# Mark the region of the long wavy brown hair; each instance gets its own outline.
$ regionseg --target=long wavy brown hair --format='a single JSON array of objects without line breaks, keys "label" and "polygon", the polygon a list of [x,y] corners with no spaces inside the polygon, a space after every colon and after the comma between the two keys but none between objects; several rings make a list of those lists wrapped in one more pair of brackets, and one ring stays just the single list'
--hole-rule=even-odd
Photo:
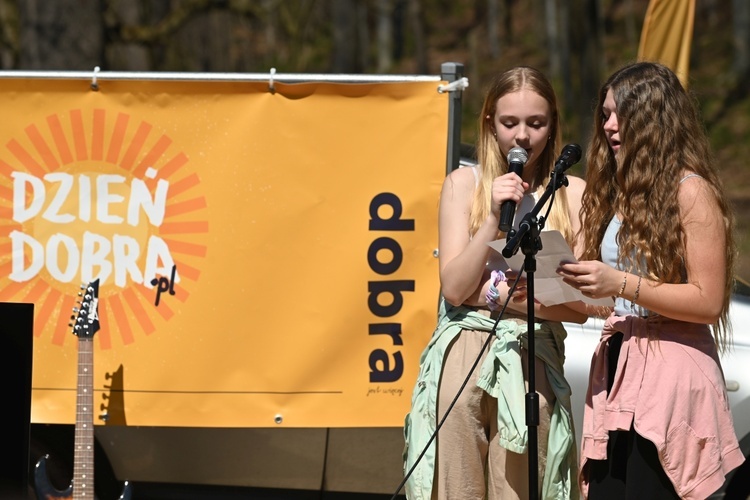
[{"label": "long wavy brown hair", "polygon": [[[561,139],[560,123],[556,95],[551,84],[542,72],[532,67],[518,66],[507,70],[497,75],[488,88],[479,119],[479,136],[477,142],[477,157],[481,174],[479,185],[475,191],[470,220],[470,233],[474,234],[489,214],[491,206],[491,188],[493,179],[509,171],[507,159],[501,152],[492,127],[498,100],[505,95],[525,89],[534,91],[549,103],[551,114],[550,140],[538,160],[534,184],[537,188],[537,193],[543,192],[549,180]],[[569,244],[573,244],[573,233],[569,215],[567,196],[564,187],[557,190],[546,226],[558,230],[564,235]]]},{"label": "long wavy brown hair", "polygon": [[[612,217],[619,213],[622,225],[617,237],[619,248],[618,263],[626,269],[662,283],[680,283],[685,281],[685,233],[681,223],[677,192],[680,180],[686,172],[698,174],[706,181],[713,193],[724,218],[726,241],[726,258],[724,302],[719,321],[713,325],[715,343],[721,352],[731,345],[731,327],[728,314],[735,262],[734,217],[720,180],[704,126],[695,100],[683,87],[674,73],[662,64],[638,62],[626,66],[614,73],[603,85],[598,96],[592,138],[587,154],[587,185],[582,200],[583,259],[600,259],[602,238]],[[615,99],[621,146],[616,158],[609,146],[602,126],[606,120],[602,107],[609,88]]]}]

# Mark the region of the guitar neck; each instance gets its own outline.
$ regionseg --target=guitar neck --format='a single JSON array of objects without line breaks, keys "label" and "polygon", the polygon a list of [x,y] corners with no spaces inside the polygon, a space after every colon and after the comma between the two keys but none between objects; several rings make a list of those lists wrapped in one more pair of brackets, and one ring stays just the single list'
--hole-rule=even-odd
[{"label": "guitar neck", "polygon": [[94,427],[93,410],[94,399],[93,374],[93,338],[78,337],[78,370],[77,393],[75,437],[73,483],[73,500],[94,500]]}]

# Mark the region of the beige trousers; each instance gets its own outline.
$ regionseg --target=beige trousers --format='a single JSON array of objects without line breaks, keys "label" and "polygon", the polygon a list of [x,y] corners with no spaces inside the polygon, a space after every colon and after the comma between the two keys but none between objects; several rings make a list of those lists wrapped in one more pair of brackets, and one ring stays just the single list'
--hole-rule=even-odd
[{"label": "beige trousers", "polygon": [[[507,450],[499,445],[497,427],[497,400],[475,385],[482,362],[481,360],[438,433],[435,475],[432,498],[440,500],[525,500],[529,498],[528,454],[521,455]],[[464,329],[449,348],[445,358],[438,395],[438,424],[454,399],[490,333]],[[541,487],[546,461],[546,453],[551,415],[555,397],[547,378],[543,362],[536,358],[535,369],[535,388],[539,396],[538,456],[539,482]],[[528,390],[528,367],[527,350],[521,350],[524,378]],[[482,361],[487,355],[486,349],[482,356]]]}]

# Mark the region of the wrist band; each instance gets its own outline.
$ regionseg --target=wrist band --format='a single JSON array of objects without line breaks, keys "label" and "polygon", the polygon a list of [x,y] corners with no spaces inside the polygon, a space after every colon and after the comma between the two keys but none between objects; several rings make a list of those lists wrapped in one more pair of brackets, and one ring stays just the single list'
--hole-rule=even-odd
[{"label": "wrist band", "polygon": [[498,307],[497,301],[500,297],[500,294],[498,288],[497,290],[497,285],[501,282],[508,281],[505,275],[502,271],[496,270],[491,271],[490,284],[486,293],[485,300],[486,298],[486,303],[489,309],[495,311]]}]

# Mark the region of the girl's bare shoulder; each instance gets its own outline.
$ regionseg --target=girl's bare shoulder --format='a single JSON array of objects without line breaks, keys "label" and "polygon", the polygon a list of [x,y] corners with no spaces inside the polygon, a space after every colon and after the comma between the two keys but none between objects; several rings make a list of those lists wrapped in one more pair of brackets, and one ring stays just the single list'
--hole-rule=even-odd
[{"label": "girl's bare shoulder", "polygon": [[583,178],[575,176],[569,175],[567,176],[568,182],[567,190],[570,192],[578,192],[582,193],[586,186],[586,182]]},{"label": "girl's bare shoulder", "polygon": [[467,166],[465,167],[457,168],[449,173],[446,177],[444,183],[444,187],[451,187],[458,190],[465,191],[473,191],[478,183],[479,173],[477,167]]}]

